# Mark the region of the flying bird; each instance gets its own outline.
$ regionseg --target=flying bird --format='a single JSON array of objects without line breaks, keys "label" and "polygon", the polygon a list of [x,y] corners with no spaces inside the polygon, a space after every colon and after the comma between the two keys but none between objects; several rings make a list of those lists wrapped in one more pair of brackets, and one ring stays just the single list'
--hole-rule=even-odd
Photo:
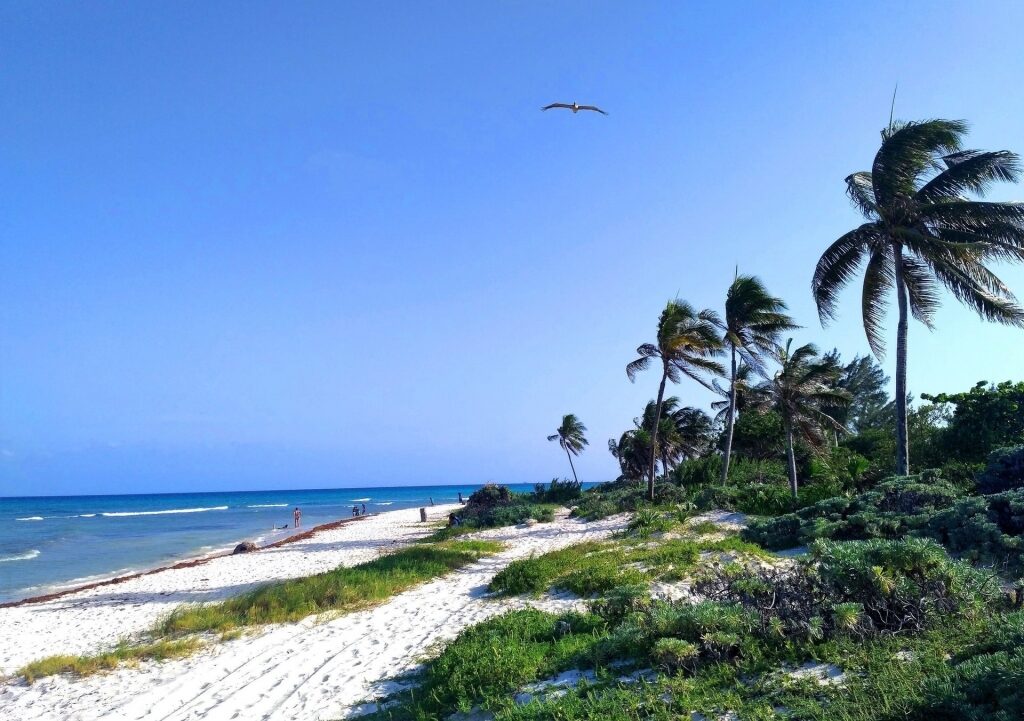
[{"label": "flying bird", "polygon": [[557,108],[569,109],[575,114],[582,110],[599,112],[604,115],[608,115],[607,112],[594,105],[578,105],[575,101],[571,104],[561,103],[552,103],[542,108],[542,111],[546,111],[550,109]]}]

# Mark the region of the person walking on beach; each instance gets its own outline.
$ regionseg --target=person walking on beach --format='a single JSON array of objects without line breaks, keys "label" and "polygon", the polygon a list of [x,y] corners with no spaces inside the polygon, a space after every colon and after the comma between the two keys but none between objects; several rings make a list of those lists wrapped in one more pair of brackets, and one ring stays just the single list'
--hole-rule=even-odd
[{"label": "person walking on beach", "polygon": [[302,514],[299,508],[297,506],[293,512],[293,517],[294,527],[296,528],[300,527],[301,523],[301,518]]}]

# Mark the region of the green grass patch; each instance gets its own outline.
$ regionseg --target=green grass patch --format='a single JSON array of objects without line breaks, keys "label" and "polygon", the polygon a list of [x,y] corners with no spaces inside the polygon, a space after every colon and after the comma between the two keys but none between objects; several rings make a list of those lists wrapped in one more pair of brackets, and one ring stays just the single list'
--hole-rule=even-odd
[{"label": "green grass patch", "polygon": [[708,535],[722,532],[723,529],[712,521],[707,520],[694,524],[692,524],[686,529],[698,535]]},{"label": "green grass patch", "polygon": [[35,661],[20,669],[17,673],[25,678],[30,684],[41,678],[57,674],[69,674],[77,676],[87,676],[103,671],[111,670],[119,666],[135,664],[141,661],[150,660],[160,661],[190,655],[203,644],[196,637],[176,640],[163,640],[141,645],[120,644],[113,650],[99,654],[79,656],[69,655],[55,655]]},{"label": "green grass patch", "polygon": [[679,579],[694,570],[699,563],[702,552],[721,552],[761,557],[770,555],[758,546],[732,536],[716,541],[677,539],[654,543],[644,543],[636,541],[586,542],[541,555],[514,561],[493,578],[488,589],[505,595],[538,594],[552,588],[562,588],[584,597],[604,594],[616,588],[645,584],[657,579],[668,580]]},{"label": "green grass patch", "polygon": [[481,556],[497,552],[502,546],[498,542],[479,540],[455,540],[431,545],[414,545],[359,565],[339,568],[322,574],[272,584],[218,603],[184,607],[173,612],[159,627],[159,632],[169,637],[211,631],[222,632],[245,626],[296,621],[311,615],[331,611],[348,612],[374,604],[420,583],[440,576],[478,560]]}]

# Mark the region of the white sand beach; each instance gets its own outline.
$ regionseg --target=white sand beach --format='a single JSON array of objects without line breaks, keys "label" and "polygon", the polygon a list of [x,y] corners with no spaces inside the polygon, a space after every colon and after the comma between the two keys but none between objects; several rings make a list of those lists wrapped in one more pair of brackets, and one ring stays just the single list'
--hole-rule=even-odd
[{"label": "white sand beach", "polygon": [[[50,677],[29,685],[16,678],[0,684],[0,705],[8,718],[29,721],[91,720],[270,719],[277,721],[344,718],[368,710],[361,703],[387,693],[386,680],[415,666],[440,641],[454,637],[462,628],[524,602],[486,599],[486,584],[511,560],[606,536],[625,525],[622,515],[587,524],[561,514],[551,523],[483,531],[477,536],[506,542],[506,550],[453,573],[407,591],[374,608],[334,618],[310,618],[298,623],[262,627],[233,640],[213,645],[188,658],[138,666],[82,678]],[[198,566],[164,571],[38,603],[0,610],[0,673],[9,673],[33,659],[59,653],[90,653],[110,647],[120,639],[145,630],[179,604],[220,599],[270,581],[302,576],[373,559],[383,550],[406,543],[429,532],[416,509],[390,512],[322,532],[291,544],[244,555],[217,558]],[[440,506],[429,509],[432,520],[443,519],[452,507]],[[572,605],[572,600],[547,599],[536,602],[550,606]]]}]

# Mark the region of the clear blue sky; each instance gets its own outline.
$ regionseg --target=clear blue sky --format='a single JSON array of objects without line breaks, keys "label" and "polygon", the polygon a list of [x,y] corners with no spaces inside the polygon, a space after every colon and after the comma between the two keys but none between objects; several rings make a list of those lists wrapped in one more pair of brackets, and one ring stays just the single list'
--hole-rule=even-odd
[{"label": "clear blue sky", "polygon": [[[826,245],[859,221],[844,196],[843,177],[869,166],[898,80],[897,118],[960,117],[972,122],[971,147],[1024,151],[1024,5],[1014,2],[759,3],[66,3],[21,1],[0,4],[0,495],[546,480],[569,472],[563,454],[545,439],[565,412],[576,412],[590,428],[591,446],[577,465],[584,480],[608,479],[618,472],[605,442],[622,431],[657,388],[653,372],[630,385],[623,370],[638,344],[651,338],[660,306],[676,294],[700,306],[720,306],[734,267],[760,275],[806,327],[797,337],[851,355],[866,352],[855,289],[848,295],[839,324],[822,331],[808,290],[813,264]],[[915,393],[965,389],[980,379],[1021,378],[1023,333],[983,323],[949,300],[934,332],[911,326],[910,385]],[[574,100],[599,103],[610,116],[538,112],[543,103]],[[707,404],[708,394],[690,384],[673,389],[686,403]],[[1024,187],[1003,186],[995,197],[1024,199]],[[1002,274],[1024,296],[1024,270]]]}]

